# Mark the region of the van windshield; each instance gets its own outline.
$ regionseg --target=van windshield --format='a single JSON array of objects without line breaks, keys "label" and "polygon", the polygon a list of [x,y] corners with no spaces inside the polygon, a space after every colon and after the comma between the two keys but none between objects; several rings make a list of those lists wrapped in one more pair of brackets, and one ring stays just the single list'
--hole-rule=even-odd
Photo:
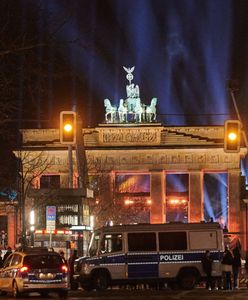
[{"label": "van windshield", "polygon": [[99,249],[99,244],[100,238],[99,234],[93,233],[90,240],[89,247],[89,256],[95,256],[97,253],[98,247]]}]

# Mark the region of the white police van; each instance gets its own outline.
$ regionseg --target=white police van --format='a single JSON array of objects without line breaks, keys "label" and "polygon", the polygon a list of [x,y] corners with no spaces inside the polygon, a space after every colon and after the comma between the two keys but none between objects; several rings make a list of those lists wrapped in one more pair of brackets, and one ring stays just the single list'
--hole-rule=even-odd
[{"label": "white police van", "polygon": [[76,267],[76,275],[82,286],[85,290],[99,289],[105,289],[112,285],[119,284],[130,284],[145,283],[152,284],[176,282],[184,289],[192,289],[205,275],[202,270],[201,259],[206,250],[210,250],[213,260],[213,269],[212,273],[213,277],[221,277],[221,260],[224,249],[223,235],[223,231],[218,223],[192,223],[188,224],[180,223],[168,223],[166,224],[152,224],[120,225],[104,227],[93,232],[89,246],[89,256],[78,259]]}]

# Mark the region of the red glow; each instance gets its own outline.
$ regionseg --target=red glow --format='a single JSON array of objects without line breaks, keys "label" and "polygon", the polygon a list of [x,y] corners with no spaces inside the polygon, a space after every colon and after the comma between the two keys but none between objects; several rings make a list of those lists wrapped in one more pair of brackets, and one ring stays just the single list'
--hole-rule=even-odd
[{"label": "red glow", "polygon": [[64,273],[67,273],[68,271],[68,267],[66,265],[62,265],[62,267],[61,268]]},{"label": "red glow", "polygon": [[24,273],[28,271],[30,269],[26,266],[23,266],[20,270],[21,273]]}]

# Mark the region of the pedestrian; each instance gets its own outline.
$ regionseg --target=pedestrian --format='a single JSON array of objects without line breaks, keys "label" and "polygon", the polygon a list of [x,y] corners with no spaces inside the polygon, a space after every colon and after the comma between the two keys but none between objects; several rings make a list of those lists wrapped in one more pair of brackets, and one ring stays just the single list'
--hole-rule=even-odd
[{"label": "pedestrian", "polygon": [[10,246],[7,247],[7,252],[5,254],[3,258],[3,264],[11,253],[12,255],[12,250]]},{"label": "pedestrian", "polygon": [[3,266],[3,260],[2,255],[2,251],[0,248],[0,268],[4,267]]},{"label": "pedestrian", "polygon": [[70,278],[70,282],[71,290],[76,290],[78,288],[78,284],[77,283],[74,279],[73,274],[74,276],[74,263],[77,258],[78,258],[77,254],[77,250],[75,249],[74,249],[70,257],[69,258],[68,264],[69,266]]},{"label": "pedestrian", "polygon": [[222,266],[223,278],[224,283],[223,285],[224,289],[228,290],[232,290],[232,281],[231,276],[233,261],[233,256],[230,250],[229,251],[229,246],[225,246],[225,250],[223,254],[222,262]]},{"label": "pedestrian", "polygon": [[235,248],[233,250],[233,262],[232,266],[233,276],[233,285],[234,289],[238,289],[239,288],[238,283],[238,279],[241,266],[241,246],[239,242],[237,242]]},{"label": "pedestrian", "polygon": [[62,258],[65,262],[67,265],[67,260],[66,260],[64,251],[62,249],[59,253]]},{"label": "pedestrian", "polygon": [[204,273],[206,274],[206,289],[211,290],[212,288],[212,266],[213,260],[211,256],[211,254],[209,250],[206,250],[206,251],[203,256],[201,261]]}]

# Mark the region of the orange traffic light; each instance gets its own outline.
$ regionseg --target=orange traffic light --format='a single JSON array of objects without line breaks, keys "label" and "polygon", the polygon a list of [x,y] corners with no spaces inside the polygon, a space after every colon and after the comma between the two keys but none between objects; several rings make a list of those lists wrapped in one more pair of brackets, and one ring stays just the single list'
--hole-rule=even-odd
[{"label": "orange traffic light", "polygon": [[240,147],[241,131],[241,125],[240,121],[236,120],[226,120],[225,123],[224,150],[226,152],[231,152],[236,153],[240,151]]},{"label": "orange traffic light", "polygon": [[63,145],[64,144],[70,145],[75,144],[76,140],[76,113],[72,111],[62,111],[60,114],[60,141]]}]

